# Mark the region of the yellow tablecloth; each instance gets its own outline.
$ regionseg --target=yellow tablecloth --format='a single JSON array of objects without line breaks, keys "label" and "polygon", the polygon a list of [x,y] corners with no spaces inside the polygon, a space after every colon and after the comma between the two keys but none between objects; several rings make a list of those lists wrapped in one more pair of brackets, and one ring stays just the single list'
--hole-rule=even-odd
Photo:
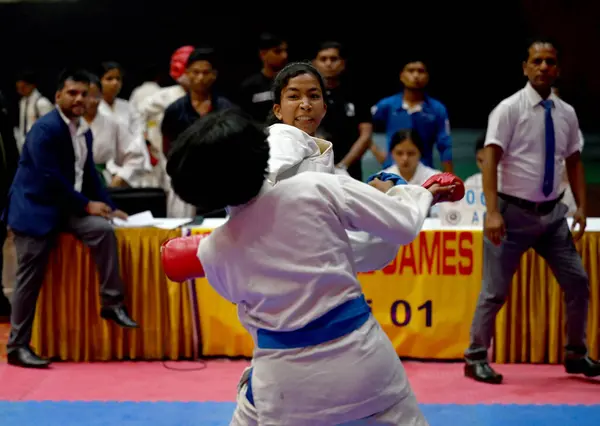
[{"label": "yellow tablecloth", "polygon": [[[181,230],[166,231],[152,228],[117,230],[122,275],[127,288],[127,303],[133,317],[142,325],[139,330],[125,331],[99,318],[98,280],[95,266],[86,248],[69,235],[61,236],[58,249],[53,252],[38,304],[32,344],[42,355],[76,361],[123,359],[176,359],[193,357],[196,337],[194,313],[199,314],[201,353],[207,356],[251,356],[253,345],[250,337],[238,321],[235,306],[219,296],[205,280],[197,280],[194,292],[190,294],[187,286],[169,282],[163,274],[160,263],[160,244],[167,239],[181,235]],[[413,244],[401,249],[396,260],[384,270],[358,276],[374,313],[402,357],[458,359],[468,344],[469,329],[481,283],[482,233],[477,231],[428,230],[422,232]],[[514,279],[509,301],[498,316],[495,343],[496,362],[561,362],[563,354],[565,315],[561,291],[544,261],[532,252],[527,252]],[[600,327],[600,232],[588,232],[578,246],[590,279],[591,292],[588,331],[589,350],[593,357],[600,357],[598,331]],[[195,229],[190,232],[210,232],[210,229]],[[197,307],[189,302],[194,296]]]},{"label": "yellow tablecloth", "polygon": [[103,361],[117,359],[165,359],[191,358],[193,354],[193,332],[188,287],[167,281],[160,263],[160,244],[167,239],[181,235],[181,230],[162,230],[154,228],[118,229],[116,235],[118,240],[121,274],[127,289],[126,302],[132,316],[141,325],[139,330],[125,331],[99,317],[100,303],[98,276],[88,249],[69,234],[61,235],[57,245],[50,258],[48,270],[38,302],[32,342],[32,346],[43,356],[75,361]]},{"label": "yellow tablecloth", "polygon": [[[431,231],[423,231],[412,244],[401,249],[396,260],[384,270],[369,274],[360,274],[359,278],[374,314],[392,341],[400,356],[407,357],[437,359],[459,359],[468,345],[470,325],[481,285],[482,265],[482,231]],[[542,259],[531,250],[523,258],[514,279],[509,300],[497,318],[495,345],[495,358],[497,362],[543,362],[556,363],[562,360],[563,354],[565,317],[562,294],[553,276]],[[203,278],[197,281],[197,297],[201,328],[202,354],[210,356],[252,356],[252,339],[238,321],[235,306],[221,298]],[[588,328],[588,339],[590,354],[595,357],[600,356],[598,334],[600,326],[600,280],[599,276],[600,248],[600,232],[588,232],[578,246],[590,279],[591,292]],[[195,233],[209,232],[209,229],[194,229]]]}]

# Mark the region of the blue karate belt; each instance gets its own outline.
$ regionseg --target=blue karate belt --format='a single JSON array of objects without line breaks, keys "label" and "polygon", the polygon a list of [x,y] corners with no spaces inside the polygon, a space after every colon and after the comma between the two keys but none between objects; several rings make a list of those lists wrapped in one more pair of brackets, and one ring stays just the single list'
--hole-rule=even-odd
[{"label": "blue karate belt", "polygon": [[[286,332],[257,329],[257,347],[261,349],[275,349],[282,350],[315,346],[347,335],[363,326],[371,315],[371,310],[364,297],[360,297],[350,300],[334,308],[319,318],[309,323],[305,326],[297,330]],[[251,368],[248,378],[246,396],[247,400],[254,406],[254,401],[251,382],[253,370]]]},{"label": "blue karate belt", "polygon": [[384,172],[379,172],[372,175],[367,179],[367,183],[368,183],[376,178],[377,178],[382,181],[391,181],[393,182],[395,186],[400,185],[404,185],[408,184],[402,177],[396,174]]}]

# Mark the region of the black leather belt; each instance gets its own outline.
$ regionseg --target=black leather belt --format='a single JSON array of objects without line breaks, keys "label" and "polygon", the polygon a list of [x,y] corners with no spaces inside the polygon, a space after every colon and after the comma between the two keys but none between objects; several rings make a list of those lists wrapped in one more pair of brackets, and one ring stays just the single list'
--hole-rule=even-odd
[{"label": "black leather belt", "polygon": [[546,214],[550,213],[559,202],[560,202],[564,195],[564,192],[562,192],[557,199],[540,202],[534,202],[516,197],[501,193],[498,193],[498,197],[504,200],[509,203],[536,214]]}]

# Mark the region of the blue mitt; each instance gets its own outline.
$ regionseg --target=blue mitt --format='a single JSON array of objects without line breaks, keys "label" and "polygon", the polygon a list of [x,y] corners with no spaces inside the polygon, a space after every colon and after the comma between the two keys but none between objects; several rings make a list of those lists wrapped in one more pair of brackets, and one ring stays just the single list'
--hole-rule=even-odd
[{"label": "blue mitt", "polygon": [[382,181],[393,181],[393,182],[395,186],[400,185],[406,185],[407,183],[402,177],[396,174],[384,172],[379,172],[377,173],[372,175],[367,179],[367,183],[368,183],[376,178]]}]

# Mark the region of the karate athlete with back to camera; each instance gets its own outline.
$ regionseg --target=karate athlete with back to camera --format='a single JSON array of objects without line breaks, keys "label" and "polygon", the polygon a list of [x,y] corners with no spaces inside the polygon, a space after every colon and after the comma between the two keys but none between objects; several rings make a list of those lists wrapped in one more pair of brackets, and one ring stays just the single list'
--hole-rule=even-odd
[{"label": "karate athlete with back to camera", "polygon": [[[230,219],[202,240],[186,238],[172,240],[163,245],[163,264],[168,277],[178,281],[204,275],[219,294],[237,305],[240,320],[253,338],[255,346],[251,376],[232,420],[232,425],[337,425],[344,424],[427,425],[390,341],[373,317],[363,296],[346,230],[364,231],[400,245],[410,243],[418,234],[431,203],[453,201],[465,194],[459,178],[446,174],[435,176],[422,187],[407,185],[394,186],[392,182],[375,179],[368,185],[346,176],[309,172],[299,174],[273,186],[266,181],[269,148],[264,132],[239,112],[225,111],[213,115],[189,128],[176,143],[167,165],[174,189],[182,199],[208,212],[228,206]],[[222,158],[228,154],[240,175],[222,174],[218,164],[207,159]]]}]

